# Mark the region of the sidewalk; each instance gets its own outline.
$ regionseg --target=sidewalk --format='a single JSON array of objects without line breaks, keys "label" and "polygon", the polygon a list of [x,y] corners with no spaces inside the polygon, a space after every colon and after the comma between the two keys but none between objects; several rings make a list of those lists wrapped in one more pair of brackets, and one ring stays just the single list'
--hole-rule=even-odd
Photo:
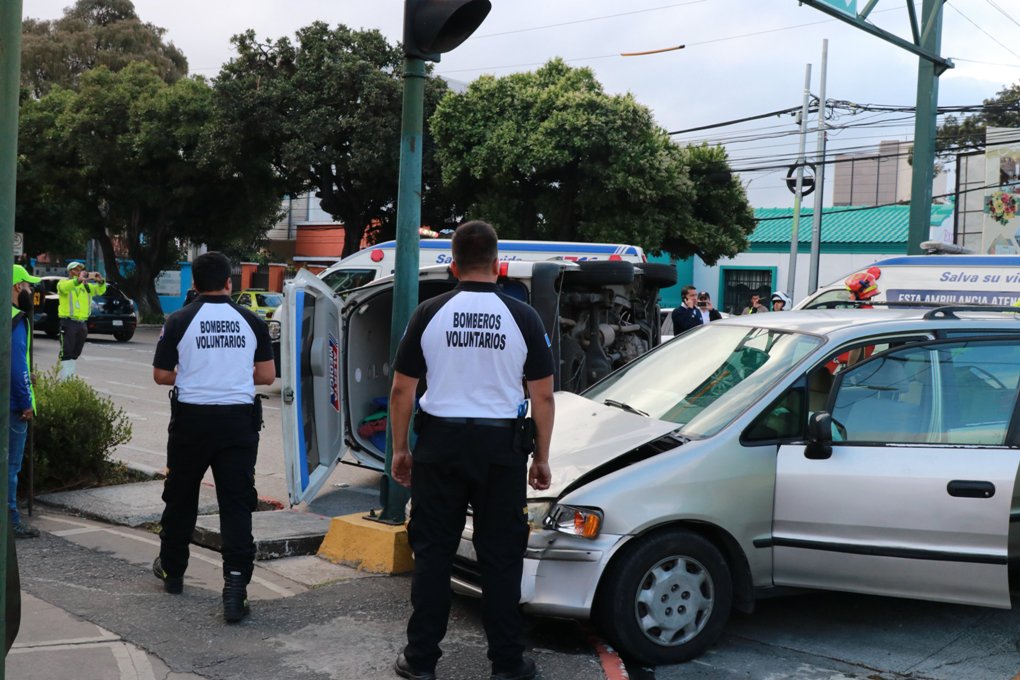
[{"label": "sidewalk", "polygon": [[[6,678],[21,680],[195,680],[212,676],[173,671],[158,657],[105,628],[62,608],[56,603],[33,596],[31,592],[39,580],[33,568],[35,550],[55,537],[110,558],[136,566],[142,580],[147,576],[149,590],[159,598],[162,586],[148,571],[159,545],[158,537],[144,530],[106,524],[65,514],[44,507],[37,510],[30,522],[44,533],[40,539],[25,539],[17,541],[22,582],[22,621],[19,634],[6,662]],[[249,592],[257,616],[259,602],[291,597],[315,587],[339,581],[376,577],[311,556],[257,562]],[[186,593],[206,600],[209,607],[218,606],[222,580],[219,553],[193,545],[186,583]],[[44,549],[47,557],[59,558],[57,549]],[[88,589],[88,583],[84,582],[71,587]],[[77,581],[74,571],[68,574],[69,581]]]}]

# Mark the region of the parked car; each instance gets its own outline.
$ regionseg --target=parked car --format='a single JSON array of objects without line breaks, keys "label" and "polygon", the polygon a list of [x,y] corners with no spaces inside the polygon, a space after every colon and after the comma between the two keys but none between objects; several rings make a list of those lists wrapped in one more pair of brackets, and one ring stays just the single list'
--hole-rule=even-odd
[{"label": "parked car", "polygon": [[[282,318],[282,347],[281,351],[284,443],[289,494],[292,505],[312,499],[342,455],[348,452],[355,463],[382,470],[385,444],[377,428],[361,427],[385,411],[390,384],[389,361],[394,279],[390,276],[340,295],[324,281],[302,270],[286,290]],[[557,389],[578,392],[659,343],[658,289],[675,284],[675,269],[666,265],[637,265],[626,261],[578,262],[502,262],[499,284],[503,292],[535,306],[549,335],[557,371],[554,378]],[[424,268],[419,271],[419,301],[451,290],[457,283],[446,266]]]},{"label": "parked car", "polygon": [[273,312],[283,303],[283,297],[281,293],[252,289],[247,289],[232,295],[232,299],[236,304],[249,309],[257,314],[260,318],[265,319],[272,318]]},{"label": "parked car", "polygon": [[[1020,316],[1015,308],[961,306],[926,309],[839,309],[736,316],[693,329],[627,363],[580,394],[558,392],[551,453],[552,485],[547,491],[529,491],[528,513],[531,529],[522,585],[522,606],[531,613],[590,619],[617,649],[646,664],[676,663],[697,657],[718,639],[733,608],[750,613],[757,598],[793,589],[821,589],[1004,608],[1011,607],[1010,566],[1020,555],[1020,489],[1016,483],[1020,464]],[[385,364],[339,351],[338,324],[321,325],[320,299],[300,317],[317,325],[302,334],[302,373],[324,376],[291,396],[288,461],[297,442],[322,459],[333,457],[343,438],[335,413],[359,392],[352,386],[379,379]],[[452,584],[458,592],[481,595],[469,515],[458,551]],[[300,435],[294,433],[296,412],[305,414]]]},{"label": "parked car", "polygon": [[[137,326],[137,314],[133,300],[123,293],[117,285],[108,282],[105,294],[93,297],[87,326],[90,334],[112,334],[118,342],[127,342],[132,338]],[[34,323],[35,330],[43,332],[53,339],[59,335],[59,320],[58,316],[59,300],[56,288],[57,283],[66,277],[46,276],[35,287],[34,302],[35,306]]]}]

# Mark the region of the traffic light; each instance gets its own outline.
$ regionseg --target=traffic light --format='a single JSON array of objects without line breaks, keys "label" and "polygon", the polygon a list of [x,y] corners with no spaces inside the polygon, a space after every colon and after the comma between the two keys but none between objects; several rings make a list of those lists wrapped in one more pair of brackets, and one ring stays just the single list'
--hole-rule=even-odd
[{"label": "traffic light", "polygon": [[474,32],[491,10],[490,0],[405,0],[404,32],[403,41],[404,53],[406,57],[439,62],[441,54],[452,50],[458,46]]}]

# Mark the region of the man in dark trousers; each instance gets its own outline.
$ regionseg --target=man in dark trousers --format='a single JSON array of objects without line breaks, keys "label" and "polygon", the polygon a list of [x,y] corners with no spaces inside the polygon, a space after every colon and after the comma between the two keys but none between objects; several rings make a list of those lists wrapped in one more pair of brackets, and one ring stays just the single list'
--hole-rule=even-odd
[{"label": "man in dark trousers", "polygon": [[[452,239],[453,273],[460,283],[453,291],[425,301],[414,312],[397,352],[390,404],[393,439],[392,476],[398,482],[411,488],[412,504],[407,535],[416,560],[411,589],[412,614],[407,627],[407,644],[395,663],[396,675],[413,680],[433,680],[449,617],[451,566],[463,531],[468,503],[473,508],[473,542],[478,557],[483,591],[482,613],[493,680],[531,680],[536,674],[535,662],[523,656],[524,642],[519,606],[523,559],[529,532],[526,517],[526,481],[537,490],[549,488],[551,477],[548,455],[554,417],[552,357],[543,324],[533,308],[498,291],[498,242],[495,230],[485,222],[471,221],[458,227]],[[418,383],[422,378],[428,383],[414,421],[418,437],[412,458],[407,439]],[[523,416],[527,408],[522,382],[527,383],[534,429],[530,436]],[[526,466],[529,443],[535,448],[531,466]]]},{"label": "man in dark trousers", "polygon": [[242,620],[249,612],[246,587],[252,575],[255,551],[251,528],[257,501],[254,476],[261,423],[260,400],[256,400],[255,385],[272,385],[276,373],[267,325],[256,314],[231,302],[231,265],[222,253],[210,252],[197,257],[192,268],[194,283],[200,298],[167,317],[155,351],[153,377],[158,384],[171,386],[171,413],[167,451],[167,474],[162,498],[166,505],[161,520],[161,550],[152,567],[167,593],[180,594],[189,558],[189,545],[196,521],[200,484],[207,469],[212,468],[220,516],[224,585],[222,596],[224,619],[230,623]]},{"label": "man in dark trousers", "polygon": [[678,335],[702,324],[702,316],[696,306],[698,295],[697,289],[692,285],[687,285],[682,288],[681,292],[682,300],[682,304],[674,309],[672,313],[673,331],[674,335]]}]

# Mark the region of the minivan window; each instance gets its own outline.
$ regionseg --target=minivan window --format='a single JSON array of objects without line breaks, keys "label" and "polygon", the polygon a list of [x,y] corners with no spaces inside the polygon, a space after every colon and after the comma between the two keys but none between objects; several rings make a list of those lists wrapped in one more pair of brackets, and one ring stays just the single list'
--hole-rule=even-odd
[{"label": "minivan window", "polygon": [[695,329],[620,369],[583,394],[596,402],[610,401],[628,406],[655,418],[674,422],[682,426],[681,433],[694,438],[710,436],[721,430],[748,407],[754,404],[805,357],[823,343],[820,337],[780,330],[709,324]]},{"label": "minivan window", "polygon": [[880,356],[847,370],[842,377],[831,414],[839,438],[847,442],[904,443],[1005,446],[1020,383],[1020,344],[999,340],[970,340],[908,348]]}]

